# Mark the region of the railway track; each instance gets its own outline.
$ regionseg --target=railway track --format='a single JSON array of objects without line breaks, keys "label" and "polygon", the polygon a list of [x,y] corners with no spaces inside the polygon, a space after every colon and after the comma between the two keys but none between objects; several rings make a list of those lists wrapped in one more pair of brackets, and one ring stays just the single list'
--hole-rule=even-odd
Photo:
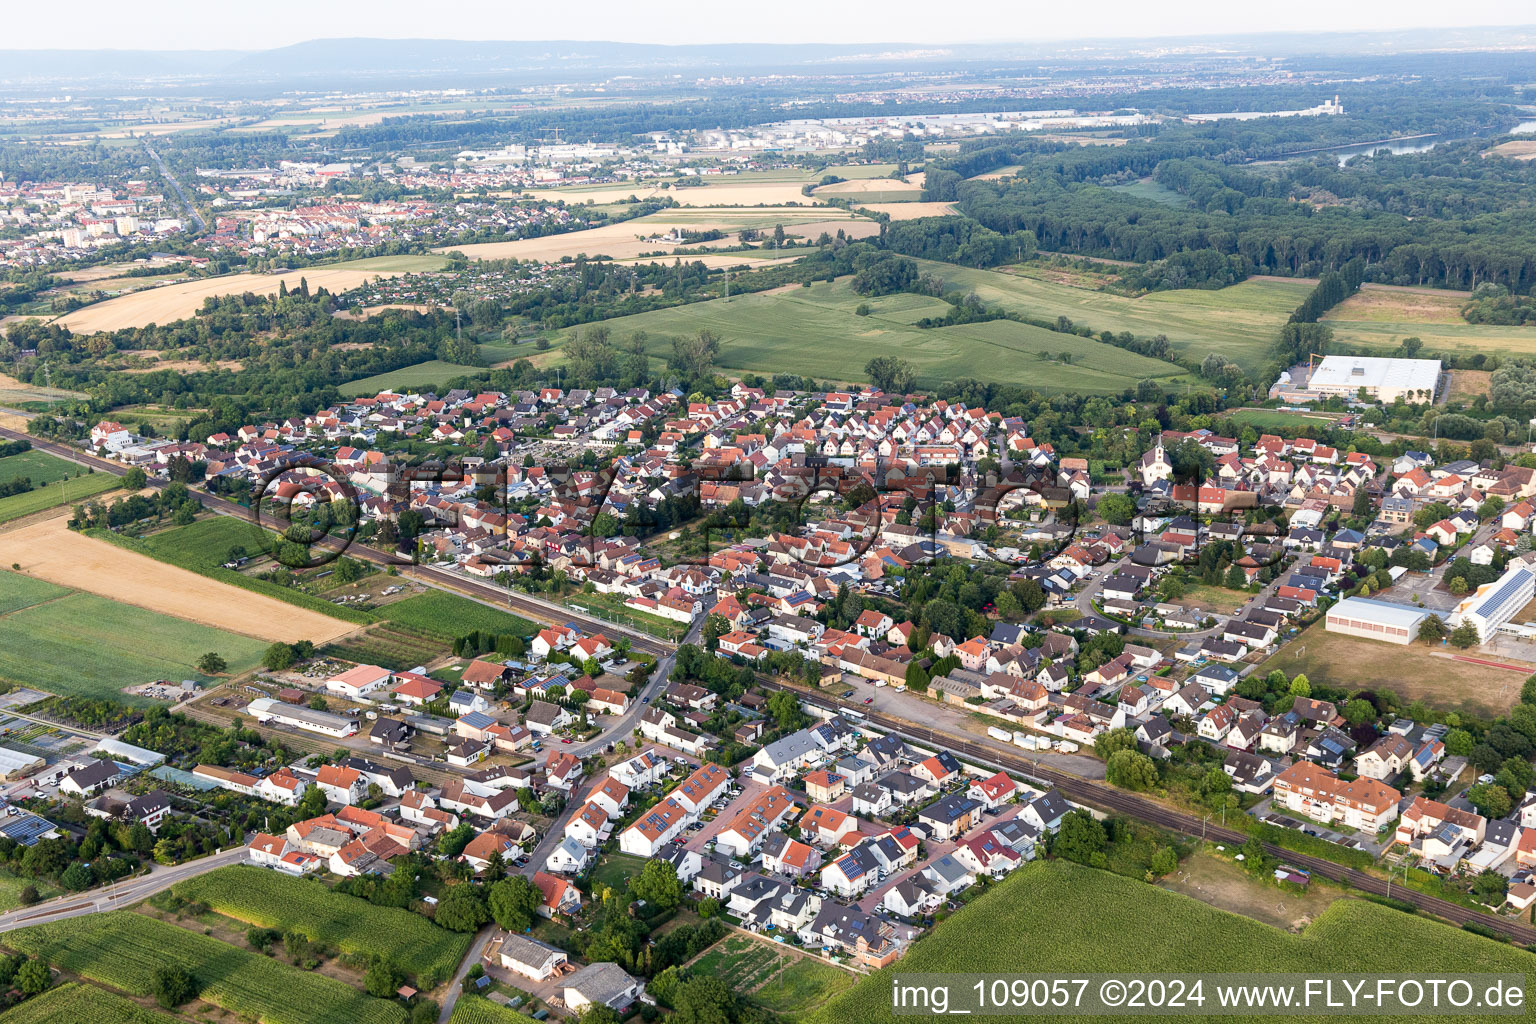
[{"label": "railway track", "polygon": [[[315,542],[317,546],[332,550],[344,548],[350,557],[381,567],[395,566],[403,576],[515,612],[534,621],[546,624],[575,623],[589,633],[621,634],[629,639],[634,650],[660,657],[675,650],[674,646],[643,633],[573,611],[553,609],[545,604],[488,583],[479,582],[434,566],[400,564],[399,559],[385,552],[357,543],[345,545],[335,538],[325,537]],[[60,442],[37,438],[5,428],[0,428],[0,437],[30,441],[33,447],[81,465],[117,476],[124,475],[127,467],[78,450]],[[250,522],[254,519],[249,508],[212,494],[200,492],[198,496],[206,508],[217,513]],[[261,525],[276,531],[284,530],[286,523],[269,516],[261,516]],[[151,478],[149,486],[163,486],[162,482]]]},{"label": "railway track", "polygon": [[[1053,786],[1073,801],[1136,818],[1194,838],[1240,846],[1251,838],[1247,834],[1217,825],[1116,788],[1082,778],[1023,757],[982,745],[958,735],[920,726],[772,680],[759,679],[765,686],[795,692],[802,701],[837,713],[845,708],[858,712],[870,725],[931,746],[939,746],[978,762],[990,764]],[[1496,931],[1523,945],[1536,944],[1536,928],[1487,914],[1402,886],[1392,887],[1386,879],[1318,857],[1264,843],[1266,853],[1367,893],[1399,900],[1425,912],[1460,925],[1472,922]]]},{"label": "railway track", "polygon": [[[759,677],[765,687],[794,691],[803,701],[836,713],[845,708],[858,712],[868,722],[884,730],[928,744],[941,744],[952,751],[1053,785],[1072,801],[1124,814],[1194,838],[1242,845],[1249,836],[1114,788],[1076,776],[1023,757],[981,745],[965,737],[920,726]],[[1266,853],[1367,893],[1396,899],[1455,924],[1475,923],[1494,930],[1521,944],[1536,945],[1536,928],[1475,911],[1452,902],[1400,886],[1394,892],[1386,879],[1320,858],[1265,843]],[[401,571],[431,585],[497,604],[505,604],[539,622],[572,621],[596,631],[621,632],[630,637],[635,649],[660,656],[675,650],[674,646],[574,612],[555,616],[545,606],[431,566],[408,566]],[[0,436],[31,442],[35,448],[120,477],[126,468],[57,442],[52,442],[0,427]],[[251,520],[250,510],[216,496],[204,495],[204,503],[214,511]],[[386,553],[355,544],[347,548],[350,555],[377,565],[396,564]],[[282,529],[279,522],[263,524]]]}]

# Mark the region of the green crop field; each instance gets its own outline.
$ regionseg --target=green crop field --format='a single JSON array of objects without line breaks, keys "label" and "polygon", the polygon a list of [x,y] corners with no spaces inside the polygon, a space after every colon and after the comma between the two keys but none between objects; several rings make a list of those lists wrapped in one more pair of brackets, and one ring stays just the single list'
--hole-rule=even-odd
[{"label": "green crop field", "polygon": [[372,396],[382,391],[401,389],[429,389],[443,385],[448,381],[459,377],[482,375],[488,372],[486,368],[452,363],[435,359],[342,384],[338,390],[345,396]]},{"label": "green crop field", "polygon": [[794,1018],[815,1010],[853,987],[855,978],[844,970],[793,950],[782,950],[763,942],[731,934],[699,957],[690,967],[691,972],[720,978],[736,991],[769,1010]]},{"label": "green crop field", "polygon": [[272,545],[274,535],[249,521],[230,516],[216,515],[187,525],[159,532],[143,538],[145,552],[160,560],[198,571],[221,566],[227,560],[231,548],[238,546],[245,548],[248,555],[254,556],[262,553],[264,545]]},{"label": "green crop field", "polygon": [[[889,999],[892,975],[928,972],[1034,973],[1123,972],[1134,974],[1208,972],[1217,963],[1232,971],[1402,974],[1477,972],[1524,974],[1536,969],[1536,958],[1527,952],[1443,924],[1367,902],[1341,898],[1301,933],[1295,935],[1139,881],[1059,861],[1038,861],[1028,865],[936,927],[892,967],[872,973],[813,1019],[830,1024],[899,1021]],[[1073,1015],[1074,1021],[1114,1021],[1114,1016]],[[1160,1020],[1198,1020],[1202,1017],[1171,1015]],[[1472,1021],[1487,1017],[1463,1016],[1449,1019]]]},{"label": "green crop field", "polygon": [[48,484],[86,472],[84,468],[48,453],[35,449],[15,455],[0,458],[0,484],[18,477],[28,477],[34,485]]},{"label": "green crop field", "polygon": [[[888,354],[906,358],[917,368],[919,383],[930,386],[967,376],[1021,384],[1047,392],[1120,393],[1148,376],[1173,389],[1189,380],[1180,367],[1095,341],[1006,320],[922,330],[910,325],[914,320],[944,312],[948,307],[937,299],[901,294],[866,299],[854,293],[846,280],[773,293],[749,294],[634,315],[607,322],[615,337],[625,340],[635,329],[649,332],[648,352],[658,359],[670,352],[670,338],[708,328],[723,338],[717,362],[722,368],[770,373],[788,369],[828,380],[864,380],[864,366],[873,355]],[[854,312],[861,303],[869,304],[871,315],[860,317]]]},{"label": "green crop field", "polygon": [[1077,324],[1095,330],[1129,331],[1140,338],[1166,334],[1175,353],[1199,360],[1217,351],[1250,372],[1264,368],[1281,327],[1314,285],[1308,281],[1250,280],[1219,290],[1188,289],[1153,292],[1133,298],[1026,277],[1001,270],[979,270],[920,260],[923,270],[943,278],[947,284],[975,292],[984,302],[1036,317],[1068,316]]},{"label": "green crop field", "polygon": [[180,1019],[160,1012],[146,1009],[126,998],[93,986],[70,981],[24,1002],[0,1015],[0,1024],[178,1024]]},{"label": "green crop field", "polygon": [[473,993],[467,993],[459,997],[448,1024],[537,1024],[532,1018]]},{"label": "green crop field", "polygon": [[449,978],[469,947],[472,935],[449,931],[408,910],[375,906],[361,899],[333,891],[319,882],[246,866],[225,867],[177,884],[173,891],[188,899],[207,903],[212,910],[248,924],[287,931],[295,928],[312,940],[367,957],[382,957],[420,979],[424,974]]},{"label": "green crop field", "polygon": [[[266,643],[89,594],[75,592],[34,603],[23,589],[19,591],[30,604],[0,615],[0,679],[69,696],[124,698],[121,688],[162,679],[204,678],[194,665],[201,655],[212,650],[223,656],[232,672],[246,671],[258,663]],[[13,581],[24,578],[0,570],[0,603],[13,593]]]},{"label": "green crop field", "polygon": [[64,597],[75,592],[67,588],[41,580],[13,573],[0,571],[0,616],[49,601]]},{"label": "green crop field", "polygon": [[99,494],[118,486],[118,478],[108,473],[88,473],[81,467],[42,451],[32,450],[17,455],[0,458],[0,484],[22,476],[30,479],[35,488],[31,491],[0,498],[0,523],[59,505],[77,501]]},{"label": "green crop field", "polygon": [[39,957],[64,970],[137,996],[151,995],[153,969],[167,963],[181,964],[200,981],[202,999],[229,1012],[268,1024],[404,1024],[407,1015],[403,1006],[373,998],[339,981],[317,973],[300,970],[265,956],[230,946],[198,933],[130,911],[114,911],[20,929],[0,936],[4,946]]},{"label": "green crop field", "polygon": [[383,620],[438,634],[446,638],[462,636],[472,631],[515,634],[525,636],[535,633],[538,627],[530,621],[454,594],[435,590],[386,605],[377,612]]}]

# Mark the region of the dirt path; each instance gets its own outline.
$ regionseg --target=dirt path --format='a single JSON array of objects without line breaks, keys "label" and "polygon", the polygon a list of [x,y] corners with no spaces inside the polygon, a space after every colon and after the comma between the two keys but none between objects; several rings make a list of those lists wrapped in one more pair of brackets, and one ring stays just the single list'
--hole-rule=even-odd
[{"label": "dirt path", "polygon": [[359,628],[355,625],[263,595],[252,593],[67,529],[67,518],[61,514],[0,533],[0,565],[20,564],[20,573],[172,616],[264,640],[328,642]]}]

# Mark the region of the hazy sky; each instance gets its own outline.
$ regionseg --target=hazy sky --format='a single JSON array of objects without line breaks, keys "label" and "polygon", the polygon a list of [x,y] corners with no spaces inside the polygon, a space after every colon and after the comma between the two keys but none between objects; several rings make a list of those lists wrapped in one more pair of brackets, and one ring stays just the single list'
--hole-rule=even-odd
[{"label": "hazy sky", "polygon": [[967,0],[953,5],[924,0],[782,0],[771,3],[644,3],[633,0],[567,0],[561,3],[528,3],[515,0],[451,0],[439,4],[402,0],[270,0],[252,5],[220,0],[76,0],[65,7],[11,0],[0,24],[0,49],[261,49],[330,36],[525,40],[588,39],[658,43],[760,42],[880,42],[941,43],[1278,31],[1348,30],[1526,24],[1536,20],[1530,0],[1468,0],[1450,5],[1442,0],[1297,0],[1265,5],[1247,0],[1083,0],[1067,3],[1032,0]]}]

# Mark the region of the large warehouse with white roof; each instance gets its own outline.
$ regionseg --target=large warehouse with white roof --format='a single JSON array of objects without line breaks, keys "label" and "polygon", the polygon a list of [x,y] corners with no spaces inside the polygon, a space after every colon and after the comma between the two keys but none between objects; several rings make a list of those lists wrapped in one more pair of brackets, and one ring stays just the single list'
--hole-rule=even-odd
[{"label": "large warehouse with white roof", "polygon": [[1403,645],[1409,644],[1416,638],[1419,625],[1430,613],[1423,609],[1391,602],[1350,596],[1332,606],[1326,614],[1326,630],[1353,636],[1375,639]]},{"label": "large warehouse with white roof", "polygon": [[1402,396],[1405,400],[1430,400],[1438,389],[1442,366],[1440,360],[1331,355],[1325,357],[1312,373],[1305,390],[1321,395],[1357,396],[1362,389],[1368,397],[1390,405]]}]

